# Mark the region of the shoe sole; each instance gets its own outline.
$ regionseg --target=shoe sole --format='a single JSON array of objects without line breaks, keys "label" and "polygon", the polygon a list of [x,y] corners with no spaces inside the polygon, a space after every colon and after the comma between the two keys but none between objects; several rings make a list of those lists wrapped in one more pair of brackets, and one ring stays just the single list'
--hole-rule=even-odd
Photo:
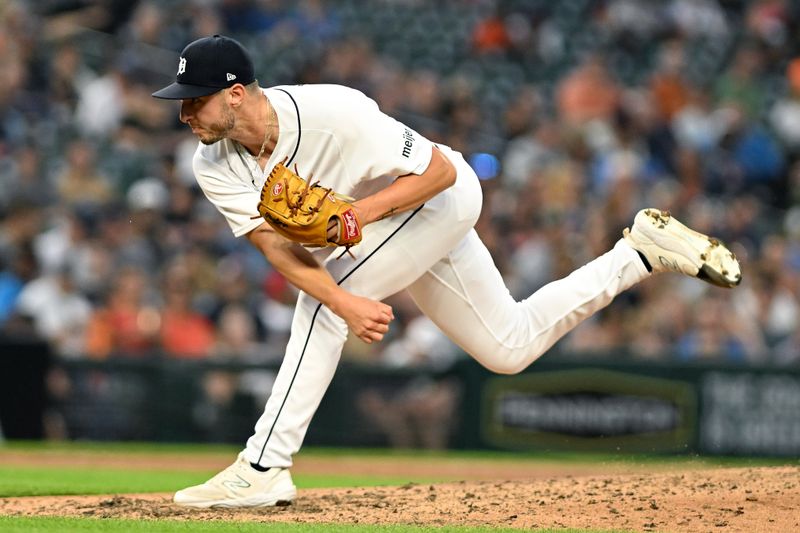
[{"label": "shoe sole", "polygon": [[[685,248],[692,250],[694,257],[688,257],[695,265],[698,271],[695,275],[697,278],[723,288],[732,288],[740,284],[742,278],[740,266],[735,256],[719,239],[702,234],[687,227],[671,216],[668,211],[661,211],[654,209],[644,209],[644,217],[637,216],[634,222],[634,227],[652,243],[659,247],[658,242],[662,237],[659,233],[665,230],[675,239],[679,240]],[[664,265],[671,270],[675,270],[671,265]],[[660,258],[664,263],[668,262],[665,258]]]},{"label": "shoe sole", "polygon": [[296,489],[292,489],[273,495],[265,500],[261,498],[215,500],[191,501],[173,502],[177,505],[188,507],[206,509],[256,508],[279,506],[289,506],[296,496]]}]

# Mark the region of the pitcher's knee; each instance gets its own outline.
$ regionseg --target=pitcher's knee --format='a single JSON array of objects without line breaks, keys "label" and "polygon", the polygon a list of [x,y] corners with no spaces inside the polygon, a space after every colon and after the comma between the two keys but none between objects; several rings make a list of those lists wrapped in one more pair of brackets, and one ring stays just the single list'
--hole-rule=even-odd
[{"label": "pitcher's knee", "polygon": [[513,375],[521,372],[530,366],[531,362],[524,360],[520,361],[520,360],[507,359],[500,361],[492,361],[491,363],[481,362],[486,368],[495,373],[507,375]]},{"label": "pitcher's knee", "polygon": [[481,345],[475,344],[469,347],[468,351],[482,366],[495,373],[511,375],[520,373],[528,367],[547,351],[551,344],[544,342],[541,338],[537,338],[524,344],[512,344],[507,341],[488,342]]}]

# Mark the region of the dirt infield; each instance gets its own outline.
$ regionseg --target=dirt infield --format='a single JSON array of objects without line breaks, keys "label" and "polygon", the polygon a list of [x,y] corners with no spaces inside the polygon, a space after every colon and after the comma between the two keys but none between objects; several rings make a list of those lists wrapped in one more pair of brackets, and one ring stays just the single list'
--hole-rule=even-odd
[{"label": "dirt infield", "polygon": [[[645,465],[538,465],[534,463],[500,465],[466,460],[458,461],[363,459],[348,465],[337,459],[308,458],[298,462],[296,473],[344,471],[353,474],[357,463],[373,473],[380,463],[383,474],[409,473],[408,466],[413,463],[431,477],[450,477],[451,473],[469,481],[353,489],[323,489],[301,490],[297,501],[290,506],[269,509],[199,511],[182,509],[170,503],[170,494],[40,497],[0,499],[0,515],[152,519],[384,524],[449,525],[487,525],[526,529],[538,527],[557,528],[561,527],[670,532],[777,532],[800,531],[800,467],[728,468],[689,468],[679,471]],[[209,459],[209,467],[219,467],[218,459]],[[91,463],[97,467],[98,459],[95,455]]]}]

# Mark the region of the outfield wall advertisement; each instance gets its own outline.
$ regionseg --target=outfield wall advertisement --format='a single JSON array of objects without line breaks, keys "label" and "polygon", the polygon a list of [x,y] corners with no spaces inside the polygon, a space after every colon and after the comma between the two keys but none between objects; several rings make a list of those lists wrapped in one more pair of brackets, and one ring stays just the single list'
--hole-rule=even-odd
[{"label": "outfield wall advertisement", "polygon": [[483,428],[486,440],[495,447],[526,448],[533,446],[561,447],[564,443],[575,449],[620,448],[639,451],[679,451],[684,449],[694,430],[697,409],[695,390],[687,383],[603,370],[575,369],[526,374],[510,378],[488,379],[484,392]]},{"label": "outfield wall advertisement", "polygon": [[700,423],[699,447],[706,452],[724,454],[755,454],[800,455],[800,378],[799,374],[777,373],[754,374],[739,372],[710,371],[703,374],[699,386],[703,399],[703,411]]},{"label": "outfield wall advertisement", "polygon": [[692,451],[709,454],[800,456],[800,371],[703,366],[593,364],[590,368],[581,363],[554,362],[535,365],[518,376],[499,376],[477,369],[472,378],[481,412],[479,441],[488,447],[513,450],[533,449],[650,452],[673,452]]}]

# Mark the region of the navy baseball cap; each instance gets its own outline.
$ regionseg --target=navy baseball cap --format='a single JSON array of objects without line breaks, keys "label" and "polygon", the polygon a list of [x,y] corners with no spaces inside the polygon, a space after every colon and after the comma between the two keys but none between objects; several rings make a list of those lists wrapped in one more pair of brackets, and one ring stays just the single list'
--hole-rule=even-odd
[{"label": "navy baseball cap", "polygon": [[153,97],[164,99],[186,99],[209,95],[238,83],[245,85],[255,81],[254,66],[246,49],[237,41],[231,38],[219,35],[197,39],[186,46],[181,53],[175,82],[153,93]]}]

